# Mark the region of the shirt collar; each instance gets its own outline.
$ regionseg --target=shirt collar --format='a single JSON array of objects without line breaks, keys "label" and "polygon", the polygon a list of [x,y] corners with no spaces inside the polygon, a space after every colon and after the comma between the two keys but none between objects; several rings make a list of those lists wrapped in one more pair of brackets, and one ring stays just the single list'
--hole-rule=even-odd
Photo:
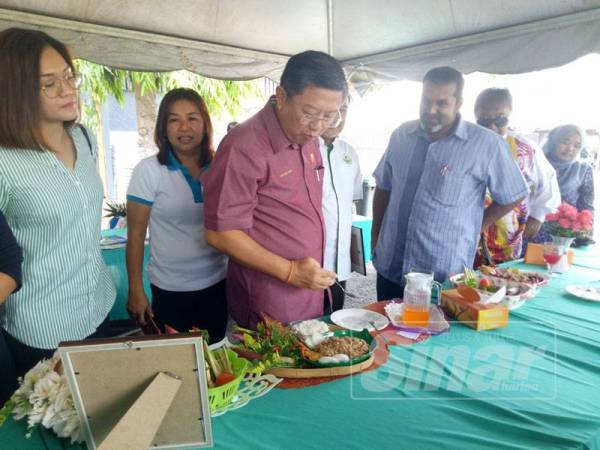
[{"label": "shirt collar", "polygon": [[260,114],[265,125],[266,131],[270,141],[274,153],[277,153],[281,150],[290,149],[299,149],[300,146],[291,142],[285,134],[280,123],[275,111],[276,105],[275,96],[271,96],[264,108],[261,110]]},{"label": "shirt collar", "polygon": [[468,140],[468,135],[466,123],[460,114],[457,115],[458,119],[458,122],[454,130],[451,134],[453,134],[460,139],[464,140]]},{"label": "shirt collar", "polygon": [[[167,166],[168,170],[174,171],[179,170],[183,171],[188,172],[187,168],[181,164],[175,156],[172,150],[169,150],[167,158]],[[210,162],[202,167],[202,169],[206,169],[210,166]]]},{"label": "shirt collar", "polygon": [[[468,140],[468,133],[466,123],[460,114],[457,114],[457,122],[451,131],[448,136],[454,135],[460,139],[464,140]],[[427,133],[421,128],[420,120],[416,120],[411,126],[407,132],[411,134],[416,134],[423,137],[428,138]]]},{"label": "shirt collar", "polygon": [[[195,203],[203,203],[203,195],[202,188],[200,182],[196,179],[192,177],[187,168],[178,161],[174,154],[172,150],[170,150],[167,157],[167,167],[169,171],[181,171],[182,174],[192,192]],[[208,169],[208,164],[203,167]]]},{"label": "shirt collar", "polygon": [[[324,139],[320,136],[319,135],[318,140],[319,146],[325,148],[329,148],[329,146],[325,143]],[[331,147],[332,149],[335,148],[337,140],[337,137],[332,140]]]},{"label": "shirt collar", "polygon": [[182,166],[173,153],[173,151],[169,150],[167,158],[167,165],[168,169],[172,171],[181,170]]}]

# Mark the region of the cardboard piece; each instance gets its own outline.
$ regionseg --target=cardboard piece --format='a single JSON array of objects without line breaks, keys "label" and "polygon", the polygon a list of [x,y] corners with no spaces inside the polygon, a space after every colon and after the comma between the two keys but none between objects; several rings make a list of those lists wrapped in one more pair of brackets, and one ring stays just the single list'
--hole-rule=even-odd
[{"label": "cardboard piece", "polygon": [[478,331],[505,327],[508,323],[509,310],[506,306],[498,304],[483,304],[476,302],[470,302],[466,300],[460,295],[456,289],[442,291],[441,305],[446,313]]},{"label": "cardboard piece", "polygon": [[[188,449],[212,446],[212,435],[202,338],[197,332],[164,336],[132,337],[61,343],[59,349],[73,398],[82,426],[88,449],[95,450],[107,437],[160,372],[170,372],[181,378],[181,385],[155,434],[150,447],[154,449]],[[136,422],[141,429],[147,425],[141,420]]]},{"label": "cardboard piece", "polygon": [[[182,383],[180,379],[175,376],[160,372],[117,424],[98,448],[98,450],[148,450],[162,422]],[[139,424],[145,424],[141,428]]]}]

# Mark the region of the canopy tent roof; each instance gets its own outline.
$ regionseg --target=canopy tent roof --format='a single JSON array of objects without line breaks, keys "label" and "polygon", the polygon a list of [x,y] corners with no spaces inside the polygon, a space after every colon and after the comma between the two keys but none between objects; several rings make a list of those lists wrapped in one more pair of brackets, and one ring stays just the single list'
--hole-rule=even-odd
[{"label": "canopy tent roof", "polygon": [[452,65],[463,72],[520,73],[564,64],[588,53],[600,51],[600,0],[301,0],[128,0],[0,0],[0,29],[15,26],[41,29],[68,44],[76,57],[110,66],[135,70],[169,71],[183,68],[209,77],[225,79],[248,79],[266,76],[276,79],[289,56],[307,49],[321,50],[331,54],[343,62],[355,84],[398,79],[420,79],[426,70],[437,65]]}]

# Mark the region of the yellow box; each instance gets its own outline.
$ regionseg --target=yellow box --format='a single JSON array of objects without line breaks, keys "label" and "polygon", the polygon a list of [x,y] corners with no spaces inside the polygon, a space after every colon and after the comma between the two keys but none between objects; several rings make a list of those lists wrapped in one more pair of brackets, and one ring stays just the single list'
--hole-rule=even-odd
[{"label": "yellow box", "polygon": [[447,314],[453,317],[478,331],[505,327],[508,325],[509,309],[503,305],[495,304],[484,305],[480,303],[468,302],[454,289],[442,291],[442,307]]},{"label": "yellow box", "polygon": [[[526,253],[523,261],[527,264],[547,266],[543,258],[543,244],[539,244],[529,243],[527,247]],[[568,249],[567,253],[567,257],[569,266],[573,264],[574,253],[572,249]]]}]

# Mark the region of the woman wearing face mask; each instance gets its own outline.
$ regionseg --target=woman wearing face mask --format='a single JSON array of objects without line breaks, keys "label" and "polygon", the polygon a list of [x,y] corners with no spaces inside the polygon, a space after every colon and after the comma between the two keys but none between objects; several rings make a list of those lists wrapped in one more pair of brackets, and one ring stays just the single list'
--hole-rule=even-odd
[{"label": "woman wearing face mask", "polygon": [[[198,178],[209,166],[214,154],[212,140],[213,130],[205,101],[192,89],[176,89],[167,93],[160,104],[155,131],[155,141],[159,149],[158,155],[142,160],[134,170],[127,194],[128,230],[127,263],[129,279],[128,311],[140,325],[146,325],[147,317],[153,317],[161,330],[166,325],[185,333],[194,327],[208,330],[212,343],[224,338],[227,321],[227,310],[225,292],[226,257],[207,245],[204,236],[203,215],[204,205],[203,190]],[[143,292],[142,271],[144,240],[148,226],[150,230],[150,261],[148,269],[152,292],[152,306]]]},{"label": "woman wearing face mask", "polygon": [[0,209],[23,251],[22,287],[5,301],[1,323],[4,336],[18,376],[22,375],[39,360],[52,355],[59,342],[107,335],[109,331],[107,316],[115,300],[115,288],[111,277],[102,259],[99,242],[103,195],[102,183],[96,169],[97,147],[90,134],[81,126],[75,123],[79,110],[78,88],[81,80],[64,45],[43,32],[11,28],[0,33],[0,180]]}]

